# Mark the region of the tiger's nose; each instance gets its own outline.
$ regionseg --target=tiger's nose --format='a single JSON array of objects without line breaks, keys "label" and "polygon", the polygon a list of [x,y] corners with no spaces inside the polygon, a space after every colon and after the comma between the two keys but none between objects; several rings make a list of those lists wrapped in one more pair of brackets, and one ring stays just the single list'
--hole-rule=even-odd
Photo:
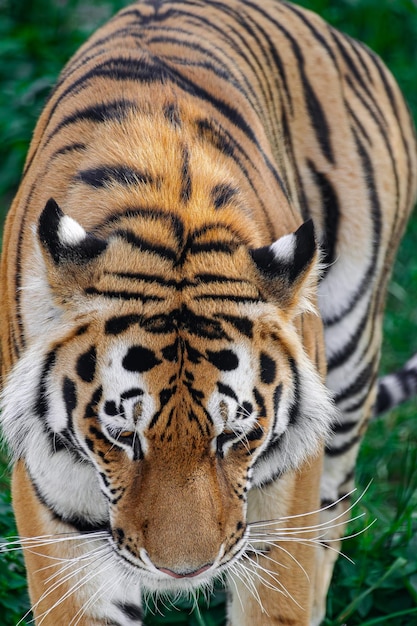
[{"label": "tiger's nose", "polygon": [[188,578],[193,578],[206,571],[212,566],[212,564],[208,564],[193,571],[181,572],[176,572],[170,569],[166,568],[157,568],[162,572],[172,577],[177,579]]}]

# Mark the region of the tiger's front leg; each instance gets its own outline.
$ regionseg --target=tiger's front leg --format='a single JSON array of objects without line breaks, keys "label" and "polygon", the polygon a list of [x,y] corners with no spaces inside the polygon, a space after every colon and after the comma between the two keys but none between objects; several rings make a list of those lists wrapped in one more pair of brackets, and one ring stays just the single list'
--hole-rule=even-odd
[{"label": "tiger's front leg", "polygon": [[28,577],[30,596],[35,623],[44,626],[123,626],[142,625],[139,585],[130,580],[128,584],[115,559],[105,531],[89,532],[79,532],[69,525],[55,519],[48,508],[39,499],[22,461],[18,461],[14,467],[13,484],[14,507],[20,536],[33,539],[22,540]]},{"label": "tiger's front leg", "polygon": [[287,474],[270,485],[250,491],[248,503],[248,517],[250,524],[250,546],[252,550],[236,565],[230,578],[231,601],[228,612],[228,626],[276,626],[281,625],[310,626],[311,612],[314,599],[317,547],[314,539],[321,533],[313,528],[319,523],[319,485],[322,462],[322,455],[304,464],[299,471]]}]

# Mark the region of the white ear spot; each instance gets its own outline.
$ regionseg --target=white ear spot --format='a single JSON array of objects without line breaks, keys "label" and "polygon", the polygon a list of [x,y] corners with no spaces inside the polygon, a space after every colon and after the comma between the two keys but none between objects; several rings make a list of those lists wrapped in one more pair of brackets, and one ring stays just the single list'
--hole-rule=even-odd
[{"label": "white ear spot", "polygon": [[87,235],[86,231],[84,229],[77,221],[66,215],[64,215],[59,222],[58,233],[58,237],[62,245],[67,246],[75,246],[85,239]]},{"label": "white ear spot", "polygon": [[278,261],[284,262],[289,264],[294,261],[294,254],[297,242],[297,239],[294,233],[292,233],[281,237],[272,244],[271,244],[270,248],[276,259]]}]

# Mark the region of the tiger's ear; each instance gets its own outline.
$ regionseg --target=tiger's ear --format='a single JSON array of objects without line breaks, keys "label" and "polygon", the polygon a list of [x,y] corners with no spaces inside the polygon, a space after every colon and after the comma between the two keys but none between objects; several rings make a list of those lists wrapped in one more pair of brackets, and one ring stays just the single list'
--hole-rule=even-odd
[{"label": "tiger's ear", "polygon": [[311,292],[317,282],[318,264],[318,252],[315,237],[313,221],[310,219],[304,223],[293,233],[283,236],[270,245],[249,251],[254,262],[263,287],[270,299],[274,301],[281,307],[288,310],[294,314],[303,310],[314,308],[310,301]]},{"label": "tiger's ear", "polygon": [[25,318],[25,331],[30,340],[36,340],[57,329],[63,330],[63,312],[71,310],[77,313],[81,310],[86,312],[85,290],[99,269],[98,264],[101,255],[107,248],[107,242],[89,233],[75,220],[64,214],[54,199],[49,199],[41,214],[34,234],[37,240],[36,252],[33,267],[28,269],[22,294],[22,308]]},{"label": "tiger's ear", "polygon": [[39,219],[38,226],[38,236],[43,249],[56,266],[64,266],[70,263],[78,265],[82,265],[98,257],[107,248],[107,242],[88,233],[84,229],[76,220],[64,214],[54,199],[50,198],[48,201]]}]

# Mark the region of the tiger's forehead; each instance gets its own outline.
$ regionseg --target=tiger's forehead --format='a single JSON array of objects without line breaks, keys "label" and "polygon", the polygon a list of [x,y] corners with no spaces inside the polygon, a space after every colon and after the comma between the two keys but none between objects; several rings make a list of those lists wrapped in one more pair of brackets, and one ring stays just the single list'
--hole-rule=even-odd
[{"label": "tiger's forehead", "polygon": [[[209,115],[202,119],[200,111],[185,103],[179,107],[175,102],[155,94],[155,103],[152,111],[142,109],[140,103],[132,103],[132,107],[126,107],[118,118],[94,129],[94,135],[86,138],[86,148],[78,160],[65,164],[63,175],[71,174],[71,183],[68,187],[63,209],[89,230],[93,228],[102,234],[109,234],[115,226],[114,218],[141,209],[149,212],[151,218],[143,220],[148,231],[154,230],[156,240],[187,237],[200,230],[211,230],[211,240],[216,239],[216,225],[231,226],[240,241],[250,245],[260,245],[258,229],[254,228],[251,218],[250,203],[242,186],[241,174],[235,170],[235,165],[229,156],[235,149],[230,138]],[[240,215],[239,220],[235,220],[237,207]],[[102,222],[96,222],[99,215],[103,216]],[[155,214],[159,215],[155,222]]]}]

